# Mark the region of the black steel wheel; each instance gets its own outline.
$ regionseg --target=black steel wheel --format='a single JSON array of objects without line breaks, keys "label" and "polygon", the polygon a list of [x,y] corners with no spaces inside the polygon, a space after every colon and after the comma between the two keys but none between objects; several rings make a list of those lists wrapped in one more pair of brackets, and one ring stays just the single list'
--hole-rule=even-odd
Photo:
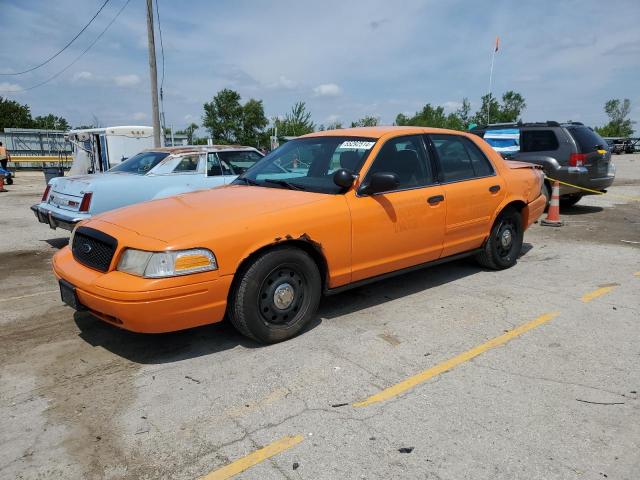
[{"label": "black steel wheel", "polygon": [[267,251],[238,272],[229,299],[228,310],[229,318],[239,332],[262,343],[274,343],[288,339],[296,335],[309,323],[316,311],[321,295],[321,277],[317,266],[312,258],[304,251],[295,247],[284,246]]},{"label": "black steel wheel", "polygon": [[483,251],[476,257],[478,262],[482,265],[489,268],[497,270],[508,268],[515,265],[522,248],[523,236],[522,218],[519,212],[515,209],[509,208],[501,213],[495,221],[490,234],[483,248]]}]

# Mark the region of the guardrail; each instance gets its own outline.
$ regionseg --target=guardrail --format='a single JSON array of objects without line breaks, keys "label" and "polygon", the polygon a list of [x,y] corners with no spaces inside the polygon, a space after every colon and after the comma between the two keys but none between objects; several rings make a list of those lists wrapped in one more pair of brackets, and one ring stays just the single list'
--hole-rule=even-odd
[{"label": "guardrail", "polygon": [[35,155],[31,156],[14,155],[11,155],[11,159],[8,163],[8,167],[12,169],[37,169],[54,166],[61,166],[64,168],[69,168],[73,162],[73,158],[71,156],[65,157],[61,157],[56,155],[46,156]]}]

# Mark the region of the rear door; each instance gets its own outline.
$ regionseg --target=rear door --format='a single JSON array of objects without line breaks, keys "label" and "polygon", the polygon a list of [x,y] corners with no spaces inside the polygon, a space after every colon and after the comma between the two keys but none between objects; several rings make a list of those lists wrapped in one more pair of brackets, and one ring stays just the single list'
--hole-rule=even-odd
[{"label": "rear door", "polygon": [[567,130],[575,142],[579,153],[584,155],[583,164],[587,169],[589,174],[589,178],[594,179],[607,177],[611,155],[606,142],[600,135],[586,126],[566,126]]},{"label": "rear door", "polygon": [[443,134],[433,134],[428,136],[431,146],[438,160],[440,180],[443,186],[446,205],[446,216],[444,242],[442,257],[453,255],[480,247],[491,228],[491,219],[505,196],[505,185],[503,179],[496,172],[492,163],[471,140],[461,135]]}]

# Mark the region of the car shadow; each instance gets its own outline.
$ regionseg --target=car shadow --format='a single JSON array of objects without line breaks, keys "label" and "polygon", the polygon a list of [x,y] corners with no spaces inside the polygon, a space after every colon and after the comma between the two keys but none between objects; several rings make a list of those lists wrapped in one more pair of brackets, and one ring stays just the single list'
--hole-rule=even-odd
[{"label": "car shadow", "polygon": [[90,345],[103,348],[117,355],[139,364],[158,364],[169,363],[213,354],[240,346],[247,348],[256,348],[262,345],[239,334],[227,320],[218,323],[176,332],[157,334],[146,334],[131,332],[106,323],[87,312],[75,312],[74,320],[80,331],[79,336]]},{"label": "car shadow", "polygon": [[[204,356],[239,347],[250,349],[268,347],[253,341],[238,333],[229,321],[204,326],[176,332],[160,334],[145,334],[130,332],[111,325],[85,312],[75,312],[74,320],[80,331],[79,336],[90,345],[99,346],[117,355],[139,364],[164,364]],[[323,319],[332,319],[409,296],[413,294],[476,274],[486,270],[473,261],[473,256],[379,281],[334,295],[323,297],[318,312],[301,333],[301,336],[322,324]],[[521,255],[525,255],[533,248],[531,244],[524,242]]]},{"label": "car shadow", "polygon": [[604,210],[604,208],[599,206],[575,205],[574,206],[561,208],[560,214],[563,215],[575,216],[578,215],[591,214],[600,212]]},{"label": "car shadow", "polygon": [[48,239],[44,241],[49,244],[52,247],[56,249],[61,249],[68,245],[69,241],[69,237],[62,237],[58,238]]}]

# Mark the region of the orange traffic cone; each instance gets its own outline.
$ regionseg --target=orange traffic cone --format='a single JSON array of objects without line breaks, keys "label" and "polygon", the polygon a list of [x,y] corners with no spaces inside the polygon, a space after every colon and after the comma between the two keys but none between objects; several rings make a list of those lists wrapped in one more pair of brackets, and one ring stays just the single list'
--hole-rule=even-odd
[{"label": "orange traffic cone", "polygon": [[4,174],[1,174],[0,172],[0,192],[6,192],[9,190],[4,189]]},{"label": "orange traffic cone", "polygon": [[555,181],[553,184],[551,199],[550,204],[548,209],[547,218],[542,220],[540,223],[541,225],[546,226],[560,227],[565,223],[560,220],[559,191],[559,182]]}]

